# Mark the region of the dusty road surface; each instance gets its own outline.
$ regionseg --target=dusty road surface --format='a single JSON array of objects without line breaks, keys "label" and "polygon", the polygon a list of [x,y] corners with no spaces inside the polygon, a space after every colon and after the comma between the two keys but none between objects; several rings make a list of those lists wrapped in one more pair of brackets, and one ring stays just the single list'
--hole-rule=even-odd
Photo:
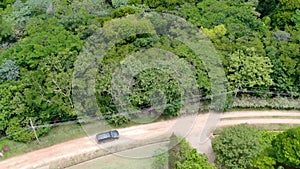
[{"label": "dusty road surface", "polygon": [[195,116],[188,116],[179,118],[172,120],[165,121],[119,129],[120,134],[120,138],[119,140],[103,144],[101,147],[95,143],[93,136],[77,139],[62,143],[46,148],[15,157],[5,160],[0,162],[0,169],[20,169],[43,168],[49,168],[49,164],[59,160],[65,158],[88,152],[92,152],[98,149],[117,145],[124,145],[131,141],[142,142],[145,140],[150,140],[162,135],[168,136],[174,132],[179,135],[186,137],[193,147],[197,148],[199,152],[211,155],[211,144],[209,139],[199,139],[203,136],[201,131],[206,131],[215,126],[225,126],[243,123],[260,124],[267,124],[271,123],[276,124],[300,124],[300,111],[241,111],[237,112],[230,112],[220,115],[221,120],[213,119],[217,117],[206,114],[202,114]]}]

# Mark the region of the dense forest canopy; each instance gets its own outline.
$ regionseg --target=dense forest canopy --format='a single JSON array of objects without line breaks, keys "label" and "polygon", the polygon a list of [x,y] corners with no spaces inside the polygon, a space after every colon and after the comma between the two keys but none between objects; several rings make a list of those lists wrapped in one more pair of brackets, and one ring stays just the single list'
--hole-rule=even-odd
[{"label": "dense forest canopy", "polygon": [[[299,99],[300,86],[300,0],[171,0],[47,0],[5,0],[0,2],[0,121],[0,136],[11,136],[12,139],[25,142],[32,140],[34,136],[30,130],[26,130],[31,117],[35,125],[49,124],[74,120],[78,117],[73,110],[72,83],[74,64],[88,39],[100,28],[109,21],[133,14],[140,14],[152,11],[168,13],[182,17],[194,25],[210,39],[221,58],[225,73],[227,78],[226,87],[228,91],[239,89],[265,91],[277,94],[266,95],[271,98],[278,96],[294,99]],[[97,64],[99,68],[96,80],[96,91],[97,101],[101,111],[101,116],[108,116],[107,121],[114,125],[121,125],[132,120],[127,116],[119,115],[111,93],[110,82],[112,78],[112,74],[126,55],[143,49],[158,48],[170,51],[186,61],[191,63],[195,69],[194,75],[202,95],[209,96],[212,90],[207,70],[202,60],[199,60],[188,46],[166,36],[154,34],[141,34],[129,37],[120,42],[110,49],[102,62]],[[178,82],[167,74],[155,69],[150,69],[142,72],[135,77],[133,90],[129,98],[132,105],[139,110],[150,106],[152,97],[158,89],[167,95],[165,102],[169,105],[161,114],[166,117],[179,116],[179,110],[182,106]],[[122,29],[112,30],[105,35],[108,39],[110,34],[126,32],[133,28],[152,27],[154,22],[124,23]],[[39,135],[46,134],[49,128],[42,128],[37,130]],[[229,94],[227,104],[232,103],[233,94]],[[163,28],[164,22],[160,20],[155,23]],[[252,94],[257,97],[267,97],[261,94]],[[14,133],[21,130],[25,132]],[[236,96],[241,98],[241,93]]]}]

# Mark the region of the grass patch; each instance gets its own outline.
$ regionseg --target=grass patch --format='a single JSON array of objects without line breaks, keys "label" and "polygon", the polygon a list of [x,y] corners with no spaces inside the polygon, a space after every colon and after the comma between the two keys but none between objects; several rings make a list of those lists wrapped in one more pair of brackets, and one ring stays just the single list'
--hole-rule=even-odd
[{"label": "grass patch", "polygon": [[0,143],[0,149],[4,146],[9,146],[10,150],[8,152],[4,153],[4,158],[1,159],[1,161],[9,158],[15,156],[30,152],[36,150],[51,146],[60,143],[74,139],[84,137],[85,135],[84,131],[83,131],[81,126],[77,124],[70,124],[68,125],[60,126],[52,128],[50,132],[45,136],[39,138],[41,142],[39,145],[34,141],[28,144],[14,141],[7,139],[1,140]]},{"label": "grass patch", "polygon": [[221,121],[228,120],[236,120],[251,119],[267,119],[271,118],[278,119],[300,119],[300,114],[299,112],[299,116],[247,116],[237,117],[233,117],[221,118]]},{"label": "grass patch", "polygon": [[252,126],[255,126],[262,129],[270,131],[282,131],[286,130],[300,126],[300,124],[257,124]]},{"label": "grass patch", "polygon": [[[300,126],[300,124],[250,124],[248,125],[254,126],[262,130],[273,131],[283,131],[293,128]],[[215,135],[219,135],[224,128],[232,127],[230,126],[226,126],[224,127],[220,127],[215,130],[214,130],[213,134]]]},{"label": "grass patch", "polygon": [[153,159],[152,158],[146,159],[133,159],[121,157],[113,155],[109,155],[111,156],[106,156],[101,158],[90,161],[86,163],[85,163],[70,167],[69,169],[83,169],[81,168],[88,169],[93,169],[97,168],[106,169],[119,169],[117,168],[124,169],[134,169],[132,168],[139,169],[148,169],[152,167],[152,163]]}]

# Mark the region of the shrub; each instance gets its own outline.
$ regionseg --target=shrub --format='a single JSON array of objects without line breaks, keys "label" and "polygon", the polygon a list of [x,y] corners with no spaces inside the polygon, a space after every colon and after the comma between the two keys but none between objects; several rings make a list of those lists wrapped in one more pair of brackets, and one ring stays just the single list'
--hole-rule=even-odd
[{"label": "shrub", "polygon": [[263,148],[261,144],[261,136],[259,133],[258,129],[245,124],[234,126],[227,128],[221,131],[220,135],[214,139],[212,143],[214,151],[216,155],[216,163],[221,166],[222,169],[232,168],[239,169],[245,169],[253,167],[253,163],[262,150]]},{"label": "shrub", "polygon": [[119,18],[125,16],[129,14],[134,14],[138,11],[133,7],[129,6],[123,6],[117,9],[112,12],[112,17],[115,18]]},{"label": "shrub", "polygon": [[118,7],[127,5],[128,0],[113,0],[111,1],[112,3],[113,8],[118,8]]},{"label": "shrub", "polygon": [[20,77],[19,74],[19,68],[15,61],[9,60],[4,60],[4,61],[0,68],[0,74],[1,78],[2,78],[8,81],[13,80],[15,80]]},{"label": "shrub", "polygon": [[298,98],[294,98],[282,97],[278,96],[273,98],[268,98],[248,96],[249,97],[241,97],[234,99],[234,100],[230,107],[247,108],[263,108],[267,107],[277,109],[300,109],[300,105],[299,103],[300,99]]},{"label": "shrub", "polygon": [[173,134],[170,138],[170,145],[168,145],[172,148],[169,150],[169,168],[172,169],[204,169],[202,168],[209,169],[215,169],[215,166],[209,163],[208,161],[208,157],[202,154],[199,154],[196,149],[192,148],[189,144],[185,139],[180,139],[180,141],[178,137]]},{"label": "shrub", "polygon": [[296,128],[290,129],[278,135],[272,142],[273,152],[275,153],[275,157],[278,162],[294,168],[300,168],[300,126]]}]

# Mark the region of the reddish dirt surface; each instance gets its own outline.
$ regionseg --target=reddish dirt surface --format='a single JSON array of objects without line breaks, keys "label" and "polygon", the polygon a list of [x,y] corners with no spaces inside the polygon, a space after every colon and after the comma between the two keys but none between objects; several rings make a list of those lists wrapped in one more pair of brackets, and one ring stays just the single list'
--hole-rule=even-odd
[{"label": "reddish dirt surface", "polygon": [[[267,124],[271,123],[276,124],[300,124],[300,119],[294,117],[300,117],[300,111],[240,111],[238,112],[229,112],[221,115],[221,121],[210,121],[211,125],[207,124],[207,119],[212,117],[207,114],[204,114],[196,116],[187,116],[172,120],[142,125],[119,129],[120,135],[120,139],[114,142],[107,144],[124,144],[126,140],[130,139],[135,140],[151,138],[167,133],[175,132],[177,134],[185,136],[192,146],[196,148],[200,152],[212,156],[211,144],[209,139],[203,142],[200,141],[201,132],[205,129],[215,126],[225,126],[243,123],[258,124]],[[49,164],[59,160],[81,154],[88,152],[93,152],[100,147],[95,144],[94,137],[86,137],[62,143],[46,148],[11,158],[0,162],[0,169],[19,169],[42,168],[49,168]],[[274,116],[279,116],[278,118],[274,118]]]}]

